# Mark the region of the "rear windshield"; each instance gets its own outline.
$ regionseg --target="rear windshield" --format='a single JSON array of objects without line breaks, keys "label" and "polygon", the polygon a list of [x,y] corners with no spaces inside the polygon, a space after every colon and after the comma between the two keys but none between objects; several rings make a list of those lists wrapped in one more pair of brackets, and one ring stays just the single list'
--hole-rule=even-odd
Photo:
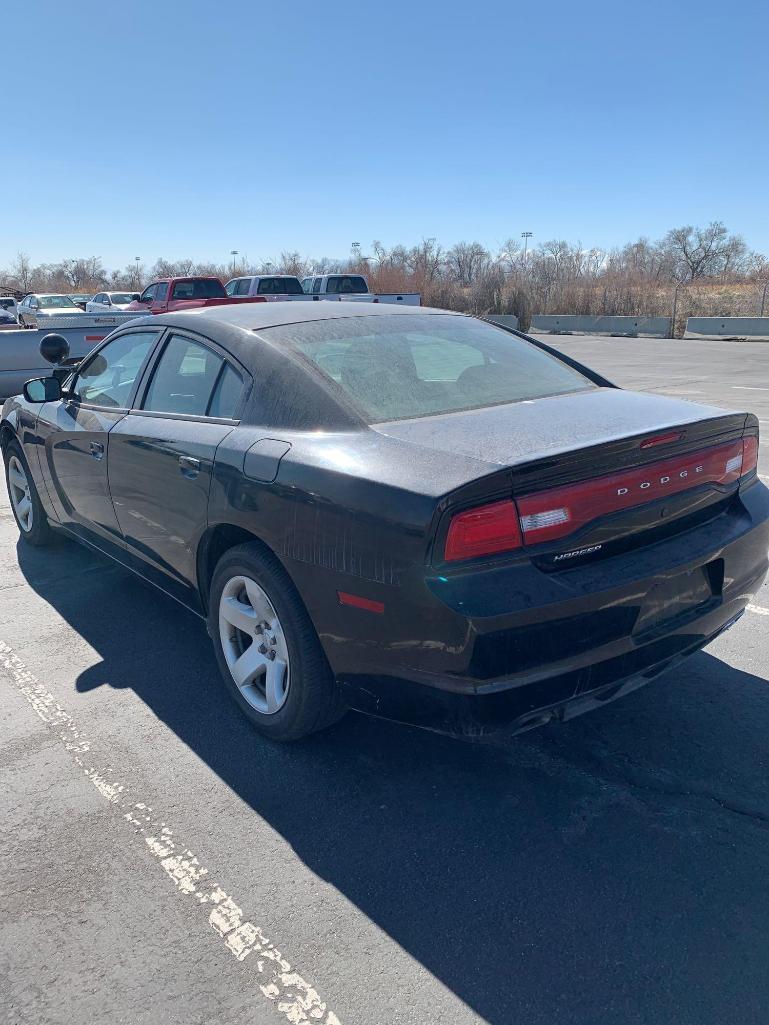
[{"label": "rear windshield", "polygon": [[287,277],[283,278],[279,277],[262,277],[259,282],[257,294],[280,294],[299,295],[304,294],[300,283],[297,278]]},{"label": "rear windshield", "polygon": [[181,281],[176,282],[173,288],[172,299],[180,300],[216,298],[226,298],[227,294],[220,280],[212,279]]},{"label": "rear windshield", "polygon": [[41,308],[60,308],[75,307],[75,303],[66,295],[51,295],[47,296],[40,296],[39,303]]},{"label": "rear windshield", "polygon": [[329,277],[327,281],[326,292],[332,294],[364,294],[368,293],[368,288],[364,277],[357,275],[341,275]]},{"label": "rear windshield", "polygon": [[354,317],[286,325],[260,331],[266,338],[291,345],[318,371],[342,390],[370,423],[461,411],[590,389],[597,387],[577,371],[522,339],[482,321],[462,316],[436,315]]}]

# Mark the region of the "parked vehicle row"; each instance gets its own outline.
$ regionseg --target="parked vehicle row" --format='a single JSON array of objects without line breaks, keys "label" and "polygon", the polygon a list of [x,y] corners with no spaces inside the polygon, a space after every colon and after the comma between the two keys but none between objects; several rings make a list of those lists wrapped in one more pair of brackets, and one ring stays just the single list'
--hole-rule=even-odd
[{"label": "parked vehicle row", "polygon": [[304,278],[301,282],[295,275],[248,275],[232,278],[225,286],[217,277],[197,276],[163,278],[152,282],[140,293],[124,291],[102,291],[94,295],[34,293],[26,295],[15,311],[20,327],[37,328],[47,317],[81,313],[97,314],[128,311],[159,313],[207,305],[223,305],[236,302],[297,301],[338,300],[419,306],[422,298],[416,293],[371,294],[364,275],[350,274],[329,274]]},{"label": "parked vehicle row", "polygon": [[278,741],[300,737],[337,719],[347,707],[470,737],[523,730],[596,708],[646,683],[715,638],[741,615],[767,573],[769,492],[757,476],[758,420],[749,414],[620,390],[599,375],[530,337],[456,313],[393,306],[331,303],[230,304],[143,317],[119,327],[75,367],[64,365],[67,342],[48,335],[44,355],[57,365],[52,376],[32,380],[1,410],[0,437],[13,513],[24,542],[45,545],[59,529],[95,547],[181,601],[207,622],[225,687],[260,732]]}]

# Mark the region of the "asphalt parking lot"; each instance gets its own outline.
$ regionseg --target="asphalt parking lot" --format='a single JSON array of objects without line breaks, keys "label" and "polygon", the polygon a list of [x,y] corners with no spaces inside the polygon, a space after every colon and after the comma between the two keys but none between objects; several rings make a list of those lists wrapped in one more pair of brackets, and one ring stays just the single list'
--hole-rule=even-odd
[{"label": "asphalt parking lot", "polygon": [[[764,1025],[769,1018],[769,907],[764,888],[769,869],[769,587],[765,586],[739,624],[683,667],[600,712],[484,748],[356,716],[301,744],[279,747],[258,739],[223,693],[209,641],[195,618],[121,569],[70,542],[44,552],[20,546],[5,495],[0,502],[0,676],[3,692],[0,746],[3,922],[0,944],[0,1020],[4,1023],[257,1023],[509,1025]],[[769,345],[548,337],[547,341],[600,370],[619,384],[756,412],[769,433]],[[763,447],[759,471],[769,477],[769,446]]]}]

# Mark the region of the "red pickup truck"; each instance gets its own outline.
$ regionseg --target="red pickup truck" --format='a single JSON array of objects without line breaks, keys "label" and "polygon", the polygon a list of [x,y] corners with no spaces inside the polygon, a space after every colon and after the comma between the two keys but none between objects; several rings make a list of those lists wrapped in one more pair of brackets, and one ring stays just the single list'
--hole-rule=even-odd
[{"label": "red pickup truck", "polygon": [[266,296],[241,297],[229,297],[221,281],[215,277],[190,276],[158,279],[146,287],[140,296],[136,297],[125,309],[130,310],[143,311],[156,314],[205,306],[210,306],[268,301]]}]

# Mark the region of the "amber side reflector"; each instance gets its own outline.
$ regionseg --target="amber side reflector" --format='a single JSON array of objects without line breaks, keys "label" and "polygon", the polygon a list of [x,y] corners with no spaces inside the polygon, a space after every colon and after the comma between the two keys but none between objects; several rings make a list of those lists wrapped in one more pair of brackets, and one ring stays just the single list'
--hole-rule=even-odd
[{"label": "amber side reflector", "polygon": [[384,603],[346,592],[338,591],[337,593],[340,604],[358,608],[378,614],[383,614],[386,609]]}]

